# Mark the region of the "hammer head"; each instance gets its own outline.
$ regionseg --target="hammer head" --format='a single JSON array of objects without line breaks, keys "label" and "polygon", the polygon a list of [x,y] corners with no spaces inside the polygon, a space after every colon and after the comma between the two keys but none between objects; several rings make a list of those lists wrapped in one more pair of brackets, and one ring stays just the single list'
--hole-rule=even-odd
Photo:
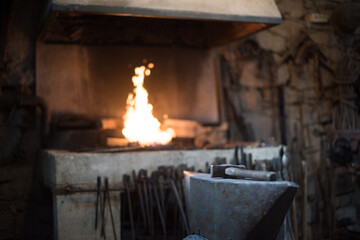
[{"label": "hammer head", "polygon": [[211,177],[228,177],[225,173],[225,169],[230,168],[228,167],[243,169],[241,170],[245,170],[247,168],[243,165],[238,165],[226,164],[222,164],[220,165],[211,165],[210,169],[210,173]]}]

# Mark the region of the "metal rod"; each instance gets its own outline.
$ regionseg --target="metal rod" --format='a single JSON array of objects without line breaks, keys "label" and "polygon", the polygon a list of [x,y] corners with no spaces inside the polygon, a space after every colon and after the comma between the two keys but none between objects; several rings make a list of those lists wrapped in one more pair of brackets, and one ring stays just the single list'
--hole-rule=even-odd
[{"label": "metal rod", "polygon": [[150,233],[152,233],[152,226],[150,214],[150,210],[148,194],[146,179],[147,179],[147,171],[143,169],[142,168],[139,172],[139,178],[141,185],[141,189],[142,189],[145,202],[145,207],[147,218],[148,223],[147,225]]},{"label": "metal rod", "polygon": [[[96,205],[95,222],[95,231],[97,228],[98,222],[98,218],[99,206],[100,204],[100,209],[102,205],[101,196],[101,178],[99,175],[97,178],[97,194]],[[100,211],[101,213],[101,208]]]},{"label": "metal rod", "polygon": [[106,194],[104,190],[102,206],[101,209],[102,209],[101,222],[101,238],[102,236],[105,240],[106,239],[105,226],[105,209],[106,203],[105,205],[106,201]]},{"label": "metal rod", "polygon": [[152,188],[152,187],[148,179],[146,179],[146,183],[148,191],[149,197],[149,204],[150,220],[151,234],[153,237],[155,233],[154,226],[153,209],[153,196],[151,188]]},{"label": "metal rod", "polygon": [[138,179],[136,178],[136,174],[134,170],[133,169],[133,173],[132,171],[135,187],[135,188],[137,192],[138,196],[140,200],[140,206],[143,219],[143,221],[146,228],[147,226],[147,216],[146,216],[144,204],[142,192],[138,183]]},{"label": "metal rod", "polygon": [[136,236],[135,235],[135,231],[133,215],[132,209],[132,205],[130,193],[128,186],[128,183],[130,179],[130,176],[128,175],[123,175],[123,183],[126,190],[127,197],[129,210],[130,220],[131,226],[132,240],[135,240]]},{"label": "metal rod", "polygon": [[186,229],[186,233],[189,234],[190,234],[190,231],[187,220],[186,215],[185,216],[183,205],[176,188],[176,186],[173,179],[171,178],[170,177],[170,181],[172,189],[174,193],[179,207],[180,213],[183,219],[184,224]]},{"label": "metal rod", "polygon": [[157,191],[155,182],[153,182],[153,189],[155,197],[155,199],[158,210],[161,222],[164,235],[164,240],[166,237],[166,226],[164,217],[162,211],[159,199],[158,193]]},{"label": "metal rod", "polygon": [[105,181],[105,185],[106,193],[108,197],[107,198],[110,212],[112,224],[113,231],[114,235],[114,239],[117,240],[116,233],[115,225],[112,211],[110,199],[110,196],[108,188],[109,182],[108,184],[108,179],[106,176]]}]

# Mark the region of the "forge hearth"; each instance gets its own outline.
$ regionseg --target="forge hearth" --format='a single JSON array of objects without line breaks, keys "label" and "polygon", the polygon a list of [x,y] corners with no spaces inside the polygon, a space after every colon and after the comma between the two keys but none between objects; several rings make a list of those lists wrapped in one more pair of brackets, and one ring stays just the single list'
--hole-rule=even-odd
[{"label": "forge hearth", "polygon": [[221,124],[222,120],[219,77],[220,72],[216,60],[217,51],[215,47],[230,43],[233,40],[267,27],[281,22],[281,17],[276,5],[272,0],[260,1],[256,3],[249,3],[245,1],[228,1],[221,3],[214,1],[181,1],[176,3],[157,0],[150,2],[139,0],[130,2],[119,0],[106,1],[88,0],[75,1],[67,0],[57,0],[52,3],[49,17],[38,38],[36,50],[36,93],[48,103],[55,118],[65,114],[83,115],[94,118],[123,118],[127,95],[132,90],[131,79],[134,67],[151,62],[155,64],[155,68],[145,86],[150,93],[150,101],[154,107],[154,115],[161,121],[164,113],[173,119],[186,119],[208,124]]},{"label": "forge hearth", "polygon": [[[123,177],[144,169],[150,174],[162,166],[177,166],[184,164],[198,171],[207,171],[208,165],[219,160],[226,162],[234,161],[234,149],[203,149],[204,146],[225,145],[228,141],[228,123],[225,114],[224,86],[221,82],[223,72],[219,60],[219,47],[234,40],[281,22],[281,16],[273,0],[251,2],[243,1],[194,1],[149,1],[136,0],[131,2],[119,0],[104,1],[90,0],[54,0],[50,6],[51,12],[37,40],[36,53],[36,94],[48,103],[52,118],[47,148],[56,150],[45,150],[43,156],[43,173],[45,185],[53,192],[55,239],[95,239],[101,236],[100,228],[94,229],[97,177],[108,178],[111,191],[110,198],[115,218],[110,219],[109,207],[105,212],[106,236],[121,235],[121,198],[119,193],[124,191]],[[118,152],[113,148],[106,152],[111,143],[123,142],[122,125],[128,94],[134,89],[131,81],[135,67],[156,64],[144,85],[149,94],[149,101],[153,106],[153,115],[161,122],[175,126],[177,137],[170,145],[171,150],[138,149],[141,151],[124,151],[125,147]],[[247,147],[244,151],[252,156],[253,161],[280,159],[278,147],[258,148]],[[111,118],[116,126],[108,129],[103,122]],[[87,152],[74,152],[74,150],[95,149]],[[183,150],[183,145],[194,150]],[[113,220],[116,228],[110,227]],[[240,139],[248,141],[256,139]]]}]

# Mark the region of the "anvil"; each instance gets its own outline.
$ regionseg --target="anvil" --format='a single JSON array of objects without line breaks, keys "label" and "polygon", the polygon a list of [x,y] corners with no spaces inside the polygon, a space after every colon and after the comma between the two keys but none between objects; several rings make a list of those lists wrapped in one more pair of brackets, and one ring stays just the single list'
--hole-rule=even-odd
[{"label": "anvil", "polygon": [[200,235],[210,240],[224,240],[271,239],[275,239],[282,224],[297,190],[299,186],[294,183],[286,181],[259,181],[239,179],[219,178],[211,178],[210,174],[201,174],[190,172],[185,172],[187,189],[189,198],[190,226],[192,233]]}]

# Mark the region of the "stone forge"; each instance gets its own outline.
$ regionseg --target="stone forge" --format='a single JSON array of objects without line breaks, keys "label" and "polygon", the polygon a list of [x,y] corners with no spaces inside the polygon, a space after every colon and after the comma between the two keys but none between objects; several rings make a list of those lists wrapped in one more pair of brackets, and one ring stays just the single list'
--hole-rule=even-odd
[{"label": "stone forge", "polygon": [[[114,189],[117,191],[111,191],[111,202],[117,234],[120,237],[120,192],[124,190],[122,179],[123,174],[131,174],[133,169],[137,172],[141,169],[146,169],[150,173],[155,170],[160,166],[164,166],[186,164],[189,166],[194,166],[196,170],[206,171],[206,163],[210,164],[217,158],[225,158],[228,163],[234,158],[234,149],[210,149],[208,150],[197,150],[147,151],[112,153],[80,153],[58,150],[47,150],[43,152],[42,163],[42,172],[45,185],[49,187],[53,193],[54,238],[59,240],[86,239],[97,239],[100,235],[100,228],[94,231],[95,219],[95,209],[97,176],[108,177],[110,189]],[[279,147],[251,148],[244,148],[244,154],[252,154],[254,161],[259,161],[268,160],[279,157]],[[105,216],[106,228],[106,236],[112,236],[111,222],[109,208],[106,208]]]}]

